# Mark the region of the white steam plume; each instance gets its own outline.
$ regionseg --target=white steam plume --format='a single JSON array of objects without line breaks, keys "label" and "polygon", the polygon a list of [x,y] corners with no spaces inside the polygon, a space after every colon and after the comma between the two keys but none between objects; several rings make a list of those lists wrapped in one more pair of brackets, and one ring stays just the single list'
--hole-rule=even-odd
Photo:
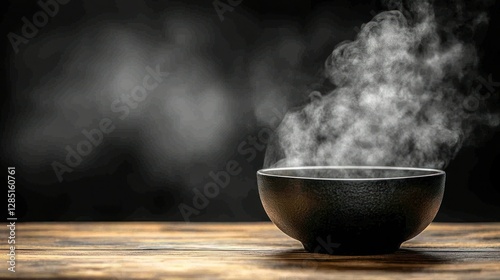
[{"label": "white steam plume", "polygon": [[[431,5],[424,3],[414,7],[411,19],[399,11],[383,12],[374,17],[372,21],[363,26],[355,41],[343,43],[336,47],[325,63],[325,75],[336,86],[334,90],[322,96],[315,91],[311,102],[302,108],[288,113],[276,132],[276,136],[266,152],[265,167],[319,165],[363,165],[408,166],[444,168],[456,154],[477,124],[495,126],[499,123],[498,116],[478,111],[471,113],[464,110],[463,102],[477,63],[476,51],[472,44],[448,35],[446,39],[439,35],[438,24]],[[484,19],[484,13],[476,18]]]}]

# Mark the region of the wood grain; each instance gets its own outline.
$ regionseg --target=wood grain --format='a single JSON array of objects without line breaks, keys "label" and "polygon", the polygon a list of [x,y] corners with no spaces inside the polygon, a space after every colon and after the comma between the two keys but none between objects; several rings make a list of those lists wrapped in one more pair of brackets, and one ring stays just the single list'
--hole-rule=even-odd
[{"label": "wood grain", "polygon": [[[225,279],[403,279],[500,279],[500,223],[462,224],[433,224],[419,236],[403,244],[402,249],[393,254],[369,256],[334,256],[305,253],[300,243],[286,236],[270,223],[188,223],[159,223],[18,223],[16,231],[17,258],[16,273],[8,272],[6,260],[7,242],[1,244],[3,268],[0,273],[0,278],[37,279],[53,278],[62,279],[173,279],[190,278]],[[7,236],[7,231],[2,228],[2,236]]]}]

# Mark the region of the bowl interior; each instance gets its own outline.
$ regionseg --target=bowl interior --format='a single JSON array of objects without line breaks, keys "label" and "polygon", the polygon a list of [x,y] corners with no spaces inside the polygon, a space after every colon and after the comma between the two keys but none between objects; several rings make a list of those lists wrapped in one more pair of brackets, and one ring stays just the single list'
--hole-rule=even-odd
[{"label": "bowl interior", "polygon": [[260,170],[259,173],[265,176],[305,179],[316,179],[347,180],[375,180],[398,179],[431,176],[444,173],[443,171],[432,169],[419,168],[401,167],[376,167],[354,166],[310,166],[306,167],[296,167],[274,168]]}]

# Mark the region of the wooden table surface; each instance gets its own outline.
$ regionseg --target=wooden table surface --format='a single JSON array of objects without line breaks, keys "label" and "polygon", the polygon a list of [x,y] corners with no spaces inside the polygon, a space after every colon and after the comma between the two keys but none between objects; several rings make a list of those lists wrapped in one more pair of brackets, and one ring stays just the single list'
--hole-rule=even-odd
[{"label": "wooden table surface", "polygon": [[286,236],[270,223],[173,223],[169,222],[147,223],[19,223],[16,228],[16,273],[7,271],[6,253],[8,246],[6,241],[7,231],[2,228],[1,266],[0,278],[41,279],[46,278],[69,279],[165,279],[188,278],[223,279],[320,279],[324,278],[357,279],[500,279],[500,223],[462,224],[433,224],[417,237],[403,244],[402,249],[393,254],[366,256],[335,256],[305,253],[300,243]]}]

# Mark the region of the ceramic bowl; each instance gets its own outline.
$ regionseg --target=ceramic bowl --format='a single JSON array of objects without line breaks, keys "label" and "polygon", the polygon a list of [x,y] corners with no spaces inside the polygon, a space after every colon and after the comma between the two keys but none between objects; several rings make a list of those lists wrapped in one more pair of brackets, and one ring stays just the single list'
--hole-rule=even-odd
[{"label": "ceramic bowl", "polygon": [[257,174],[259,194],[266,212],[273,223],[286,234],[302,243],[305,249],[310,252],[336,254],[372,254],[389,253],[397,250],[403,242],[416,236],[428,226],[438,212],[443,196],[445,184],[445,171],[432,169],[395,167],[374,167],[352,166],[348,167],[312,166],[308,167],[275,168],[258,170]]}]

